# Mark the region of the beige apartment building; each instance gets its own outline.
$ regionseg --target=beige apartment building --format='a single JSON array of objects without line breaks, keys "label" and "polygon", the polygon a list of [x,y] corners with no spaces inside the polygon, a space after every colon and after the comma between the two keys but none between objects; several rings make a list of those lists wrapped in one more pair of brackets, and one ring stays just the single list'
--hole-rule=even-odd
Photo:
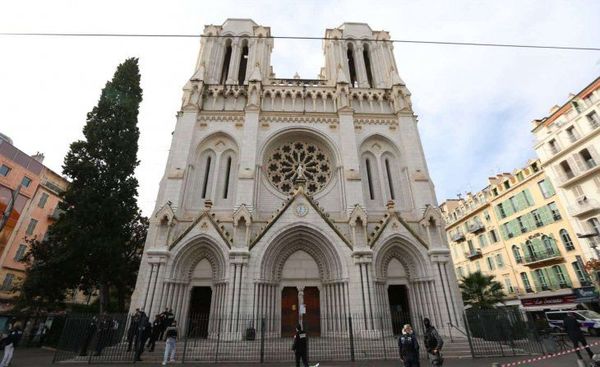
[{"label": "beige apartment building", "polygon": [[457,277],[462,277],[479,270],[488,275],[494,275],[497,281],[501,282],[508,297],[506,305],[517,305],[529,312],[572,307],[579,303],[587,303],[593,301],[592,297],[582,297],[592,289],[590,278],[584,268],[586,257],[567,216],[567,211],[537,159],[510,173],[503,173],[489,179],[489,186],[476,193],[468,193],[465,198],[447,200],[441,205]]},{"label": "beige apartment building", "polygon": [[541,161],[541,165],[556,188],[559,196],[563,202],[568,203],[567,208],[571,223],[576,232],[586,238],[582,243],[586,256],[590,258],[599,258],[596,246],[600,243],[600,182],[600,123],[600,76],[575,95],[571,95],[568,101],[561,106],[555,106],[550,110],[550,115],[542,119],[533,121],[533,132],[536,138],[534,148]]}]

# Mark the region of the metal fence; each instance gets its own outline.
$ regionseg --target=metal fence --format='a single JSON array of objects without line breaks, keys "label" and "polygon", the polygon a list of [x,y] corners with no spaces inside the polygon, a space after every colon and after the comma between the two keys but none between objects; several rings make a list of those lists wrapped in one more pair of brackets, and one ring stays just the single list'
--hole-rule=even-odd
[{"label": "metal fence", "polygon": [[[256,362],[292,361],[294,357],[292,350],[294,322],[274,317],[240,316],[235,318],[204,314],[194,315],[178,326],[180,333],[176,348],[176,361],[185,363]],[[421,345],[422,358],[428,358],[423,343],[422,316],[403,313],[394,313],[383,316],[366,317],[362,315],[340,316],[322,316],[317,319],[305,320],[303,326],[308,335],[308,353],[310,361],[399,360],[397,335],[405,323],[412,323]],[[543,354],[541,340],[528,320],[518,311],[491,311],[470,312],[464,316],[464,328],[458,328],[454,325],[437,325],[440,331],[454,330],[454,336],[446,339],[444,350],[448,356],[460,349],[462,356],[482,357]],[[63,331],[57,346],[54,362],[75,361],[91,363],[124,362],[134,362],[138,339],[131,325],[131,317],[124,314],[101,315],[71,315],[65,321]],[[166,342],[157,340],[153,352],[148,346],[148,338],[141,358],[145,361],[162,361]]]}]

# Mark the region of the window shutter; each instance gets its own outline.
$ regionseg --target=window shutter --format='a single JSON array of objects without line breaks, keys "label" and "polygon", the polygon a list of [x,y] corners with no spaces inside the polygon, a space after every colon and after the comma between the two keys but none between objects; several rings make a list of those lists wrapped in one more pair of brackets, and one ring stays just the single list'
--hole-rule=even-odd
[{"label": "window shutter", "polygon": [[551,168],[554,170],[556,176],[559,178],[560,182],[563,182],[567,180],[567,178],[564,172],[558,163]]},{"label": "window shutter", "polygon": [[534,198],[533,197],[529,190],[530,189],[527,189],[523,191],[523,195],[524,195],[527,207],[529,207],[535,204]]},{"label": "window shutter", "polygon": [[550,209],[546,206],[544,206],[537,209],[537,210],[544,225],[546,225],[553,222],[552,214]]},{"label": "window shutter", "polygon": [[[573,160],[575,162],[577,169],[579,172],[583,172],[587,170],[587,167],[584,161],[579,154],[580,153],[576,153],[572,155],[572,162]],[[570,162],[569,163],[571,164],[572,168],[574,168],[572,163]],[[577,172],[574,170],[575,172],[573,173],[577,175]],[[571,159],[568,159],[569,162]]]},{"label": "window shutter", "polygon": [[536,228],[535,220],[532,213],[528,213],[522,216],[523,220],[524,223],[528,230],[529,231],[534,230],[532,229]]}]

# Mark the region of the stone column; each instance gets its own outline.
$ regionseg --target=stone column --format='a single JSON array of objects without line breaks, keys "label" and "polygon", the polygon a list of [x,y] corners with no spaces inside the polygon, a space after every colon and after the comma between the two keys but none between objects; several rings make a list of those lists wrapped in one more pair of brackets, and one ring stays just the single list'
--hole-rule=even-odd
[{"label": "stone column", "polygon": [[232,42],[232,51],[231,55],[230,62],[226,84],[238,84],[238,76],[240,61],[241,52],[240,47],[240,38],[235,38]]}]

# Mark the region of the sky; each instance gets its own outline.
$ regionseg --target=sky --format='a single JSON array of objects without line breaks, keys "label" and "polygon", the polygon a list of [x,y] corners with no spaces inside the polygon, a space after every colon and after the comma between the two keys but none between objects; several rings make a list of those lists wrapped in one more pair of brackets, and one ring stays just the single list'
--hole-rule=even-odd
[{"label": "sky", "polygon": [[[271,34],[281,36],[323,36],[326,28],[336,27],[345,22],[366,22],[375,30],[388,30],[394,39],[600,47],[600,1],[589,0],[557,1],[327,1],[323,0],[269,1],[129,1],[125,0],[77,1],[0,1],[0,32],[133,33],[200,34],[206,24],[222,24],[226,18],[251,18],[259,24],[271,27]],[[600,75],[600,52],[429,45],[400,43],[393,46],[399,70],[411,93],[428,164],[440,202],[464,192],[480,190],[487,185],[487,177],[518,168],[534,157],[531,120],[547,116],[552,105],[565,103],[570,92],[576,93]],[[183,86],[193,73],[199,49],[199,38],[108,38],[12,37],[0,36],[0,131],[13,139],[15,145],[28,154],[43,152],[47,166],[59,173],[70,143],[81,138],[87,114],[97,103],[102,87],[112,76],[117,65],[128,57],[139,57],[144,97],[139,113],[140,145],[138,156],[141,162],[136,172],[139,182],[139,204],[146,215],[151,215],[167,157],[176,114],[180,106]],[[292,77],[297,71],[302,78],[316,78],[323,63],[321,41],[276,40],[271,61],[277,78]]]}]

